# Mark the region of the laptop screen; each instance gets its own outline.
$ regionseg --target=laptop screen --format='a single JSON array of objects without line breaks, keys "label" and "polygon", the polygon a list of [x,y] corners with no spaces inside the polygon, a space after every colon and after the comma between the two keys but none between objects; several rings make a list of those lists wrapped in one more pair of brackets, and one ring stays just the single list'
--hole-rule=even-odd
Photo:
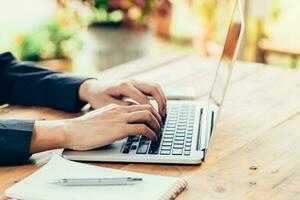
[{"label": "laptop screen", "polygon": [[241,40],[243,32],[244,27],[242,9],[239,1],[237,1],[234,6],[233,13],[227,35],[223,51],[216,73],[212,88],[210,94],[210,98],[216,105],[221,106],[222,102],[223,102],[227,87],[228,86],[233,67],[234,62],[238,55],[239,51],[239,47]]}]

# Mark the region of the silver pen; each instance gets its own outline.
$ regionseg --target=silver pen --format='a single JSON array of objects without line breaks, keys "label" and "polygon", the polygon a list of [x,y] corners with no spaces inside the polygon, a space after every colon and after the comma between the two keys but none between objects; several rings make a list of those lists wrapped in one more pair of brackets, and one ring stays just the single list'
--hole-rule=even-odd
[{"label": "silver pen", "polygon": [[126,178],[73,178],[57,179],[49,180],[48,183],[53,184],[55,184],[65,186],[87,186],[106,185],[130,185],[138,183],[144,180],[141,178],[136,178],[128,177]]}]

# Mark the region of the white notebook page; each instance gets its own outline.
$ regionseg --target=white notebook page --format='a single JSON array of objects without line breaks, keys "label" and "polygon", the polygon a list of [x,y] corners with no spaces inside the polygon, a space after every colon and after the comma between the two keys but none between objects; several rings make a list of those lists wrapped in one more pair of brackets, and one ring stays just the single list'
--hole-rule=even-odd
[{"label": "white notebook page", "polygon": [[[75,200],[90,199],[121,200],[144,199],[142,200],[164,199],[168,196],[167,193],[174,193],[185,186],[185,181],[175,177],[170,177],[131,172],[100,167],[80,163],[66,160],[58,156],[54,156],[50,161],[35,173],[9,188],[6,192],[6,196],[18,199],[43,200],[63,199],[65,200],[70,199]],[[134,185],[110,186],[63,186],[47,183],[47,180],[67,178],[111,178],[114,177],[139,177],[144,178],[142,182]]]}]

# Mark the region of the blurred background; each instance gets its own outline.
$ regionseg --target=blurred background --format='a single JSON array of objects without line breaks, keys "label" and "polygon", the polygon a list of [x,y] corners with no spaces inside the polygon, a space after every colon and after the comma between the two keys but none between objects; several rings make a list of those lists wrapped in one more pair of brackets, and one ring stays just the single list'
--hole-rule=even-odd
[{"label": "blurred background", "polygon": [[[169,52],[196,54],[205,57],[219,58],[221,52],[233,5],[233,0],[99,0],[0,0],[0,28],[0,52],[11,51],[20,60],[37,62],[41,66],[82,75],[94,75],[106,69],[141,57]],[[265,63],[274,67],[299,68],[300,64],[300,28],[297,21],[300,17],[300,0],[243,0],[243,8],[245,12],[246,30],[246,36],[243,42],[243,47],[239,59],[245,61]]]}]

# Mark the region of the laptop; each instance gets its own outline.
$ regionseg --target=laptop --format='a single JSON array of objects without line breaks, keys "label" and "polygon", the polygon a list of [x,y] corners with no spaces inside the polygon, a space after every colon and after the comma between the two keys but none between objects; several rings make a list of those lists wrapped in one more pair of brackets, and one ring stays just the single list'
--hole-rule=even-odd
[{"label": "laptop", "polygon": [[231,20],[222,55],[219,62],[210,93],[208,101],[193,101],[173,100],[168,101],[167,115],[163,120],[162,132],[158,141],[154,142],[143,136],[132,136],[125,138],[110,145],[96,149],[87,151],[82,151],[64,150],[63,157],[71,160],[84,161],[122,162],[159,163],[194,164],[200,164],[206,157],[213,134],[213,130],[215,126],[229,82],[234,63],[237,58],[241,41],[244,30],[243,13],[240,1],[238,0],[235,3]]}]

